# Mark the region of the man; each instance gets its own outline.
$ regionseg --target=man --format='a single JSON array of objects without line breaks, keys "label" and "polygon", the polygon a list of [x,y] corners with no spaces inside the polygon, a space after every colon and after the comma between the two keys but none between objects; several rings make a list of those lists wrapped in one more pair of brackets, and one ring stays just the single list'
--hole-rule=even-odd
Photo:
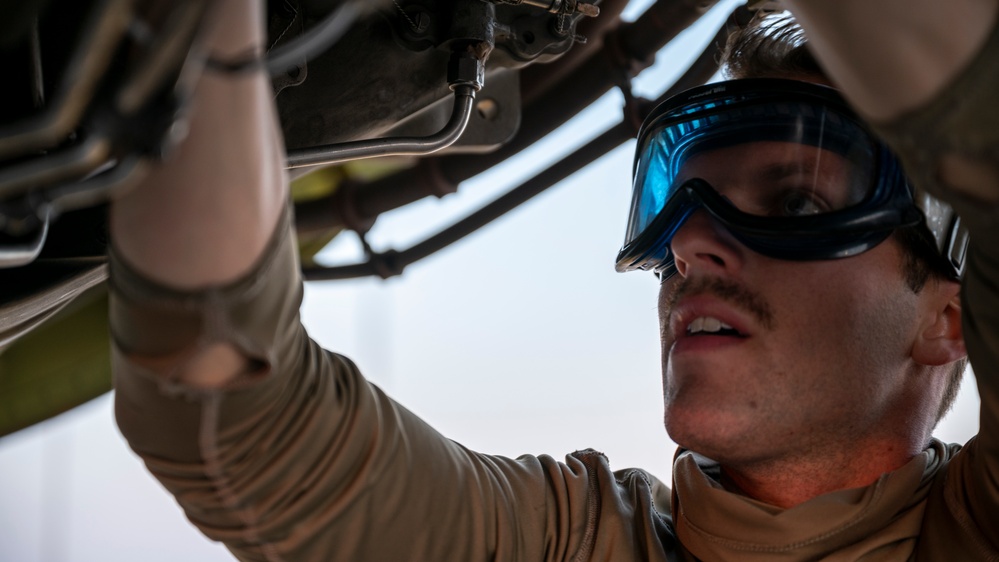
[{"label": "man", "polygon": [[[498,458],[471,452],[444,438],[364,381],[349,360],[317,348],[296,320],[301,290],[283,202],[280,146],[264,78],[205,75],[199,88],[191,135],[177,159],[114,209],[113,303],[119,422],[130,443],[203,531],[246,560],[543,560],[996,559],[999,547],[995,391],[999,258],[988,244],[999,187],[990,137],[962,137],[966,122],[915,115],[883,129],[897,145],[920,186],[946,196],[958,207],[973,239],[966,264],[933,246],[947,229],[911,230],[915,208],[932,218],[947,216],[930,205],[916,206],[891,161],[827,89],[800,81],[819,79],[797,67],[791,73],[765,72],[772,80],[708,87],[674,101],[648,122],[640,139],[632,220],[618,268],[646,267],[660,272],[667,429],[680,445],[672,492],[640,470],[613,472],[595,451],[574,452],[562,464],[549,457]],[[864,28],[862,3],[794,2],[830,72],[864,114],[883,121],[948,96],[954,80],[986,102],[996,60],[995,3],[958,2],[947,11],[966,33],[954,34],[935,14],[890,0],[874,8],[900,23],[885,39],[910,39],[914,29],[944,38],[871,55],[882,29]],[[928,441],[968,342],[984,405],[980,436],[964,449]],[[220,57],[260,47],[259,16],[231,0],[219,7],[232,15],[210,35],[210,49]],[[867,59],[907,62],[911,48],[928,58],[929,71],[897,68],[891,84],[881,85]],[[929,143],[909,131],[923,120],[947,142]],[[855,31],[847,45],[840,44],[842,29]],[[956,281],[964,269],[963,308]]]}]

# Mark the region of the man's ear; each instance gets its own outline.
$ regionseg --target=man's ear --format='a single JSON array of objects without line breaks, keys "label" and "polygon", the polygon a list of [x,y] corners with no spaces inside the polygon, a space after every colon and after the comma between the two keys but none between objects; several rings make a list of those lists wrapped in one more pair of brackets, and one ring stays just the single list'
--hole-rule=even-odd
[{"label": "man's ear", "polygon": [[923,289],[921,297],[921,305],[924,309],[923,321],[912,351],[913,360],[921,364],[931,366],[944,365],[963,358],[966,354],[961,322],[960,284],[953,281],[931,280]]}]

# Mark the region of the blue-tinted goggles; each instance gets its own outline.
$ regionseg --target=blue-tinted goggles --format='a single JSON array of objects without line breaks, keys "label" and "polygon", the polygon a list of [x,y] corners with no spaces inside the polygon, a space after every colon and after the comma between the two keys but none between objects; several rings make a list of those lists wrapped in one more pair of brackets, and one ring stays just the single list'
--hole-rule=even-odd
[{"label": "blue-tinted goggles", "polygon": [[[790,260],[821,260],[855,256],[881,243],[897,228],[927,223],[924,212],[947,215],[930,217],[932,225],[943,226],[926,232],[942,253],[953,245],[959,225],[949,207],[923,194],[916,199],[896,157],[866,129],[834,89],[809,83],[779,79],[749,79],[710,84],[684,92],[659,105],[644,122],[639,134],[634,171],[634,190],[625,242],[617,260],[617,271],[652,270],[667,278],[676,272],[670,245],[674,235],[695,210],[704,209],[750,249],[771,257]],[[963,246],[951,273],[957,279],[963,266]]]}]

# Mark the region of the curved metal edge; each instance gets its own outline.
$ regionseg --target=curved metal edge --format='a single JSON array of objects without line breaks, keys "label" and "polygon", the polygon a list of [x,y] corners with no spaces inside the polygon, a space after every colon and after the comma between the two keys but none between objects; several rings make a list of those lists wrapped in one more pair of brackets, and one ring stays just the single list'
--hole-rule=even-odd
[{"label": "curved metal edge", "polygon": [[398,137],[357,141],[289,151],[286,168],[291,169],[312,166],[337,164],[353,160],[385,156],[414,155],[426,155],[448,147],[458,140],[468,124],[474,104],[475,88],[471,86],[457,86],[454,91],[454,104],[451,116],[445,127],[435,134],[425,137]]},{"label": "curved metal edge", "polygon": [[18,267],[26,265],[34,261],[40,254],[47,238],[52,214],[50,208],[46,207],[41,214],[42,223],[41,227],[33,240],[25,244],[6,246],[0,246],[0,269]]}]

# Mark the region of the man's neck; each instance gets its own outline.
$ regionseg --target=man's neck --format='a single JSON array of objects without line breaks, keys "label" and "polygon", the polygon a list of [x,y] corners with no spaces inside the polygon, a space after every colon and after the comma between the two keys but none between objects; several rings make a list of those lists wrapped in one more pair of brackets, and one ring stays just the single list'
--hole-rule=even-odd
[{"label": "man's neck", "polygon": [[800,457],[741,464],[721,464],[720,484],[727,490],[777,507],[790,508],[824,494],[838,490],[863,487],[871,484],[884,474],[895,470],[906,464],[924,448],[922,444],[910,447],[902,446],[897,443],[887,443],[868,448],[853,448],[851,454],[804,455]]}]

